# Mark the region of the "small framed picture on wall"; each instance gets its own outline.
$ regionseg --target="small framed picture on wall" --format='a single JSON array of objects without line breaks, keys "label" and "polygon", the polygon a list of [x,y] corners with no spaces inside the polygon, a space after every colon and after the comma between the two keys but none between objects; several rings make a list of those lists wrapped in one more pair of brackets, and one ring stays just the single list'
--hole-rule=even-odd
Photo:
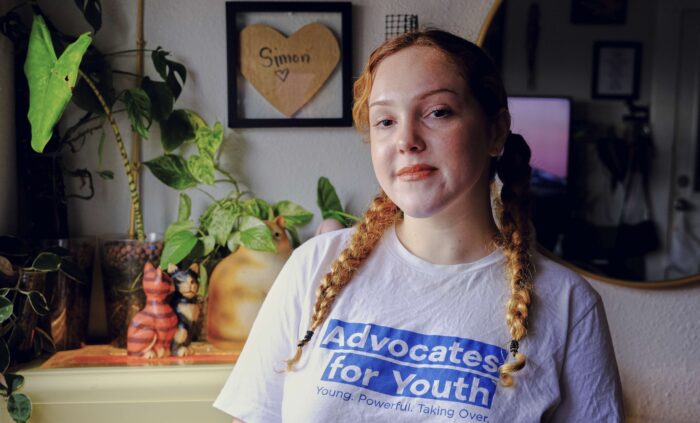
[{"label": "small framed picture on wall", "polygon": [[351,87],[352,57],[351,2],[241,2],[227,1],[226,6],[228,80],[228,127],[279,127],[350,126],[352,97]]},{"label": "small framed picture on wall", "polygon": [[592,86],[591,96],[595,99],[609,99],[636,100],[639,96],[641,65],[642,46],[640,42],[599,41],[594,43],[593,53]]}]

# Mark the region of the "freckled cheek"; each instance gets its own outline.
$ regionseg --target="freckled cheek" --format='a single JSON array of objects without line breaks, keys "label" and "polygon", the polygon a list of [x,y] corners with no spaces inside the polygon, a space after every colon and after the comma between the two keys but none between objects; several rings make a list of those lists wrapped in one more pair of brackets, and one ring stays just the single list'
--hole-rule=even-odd
[{"label": "freckled cheek", "polygon": [[391,168],[390,163],[389,157],[385,149],[378,145],[372,144],[370,148],[371,158],[373,169],[377,178],[379,182],[383,182],[388,176]]}]

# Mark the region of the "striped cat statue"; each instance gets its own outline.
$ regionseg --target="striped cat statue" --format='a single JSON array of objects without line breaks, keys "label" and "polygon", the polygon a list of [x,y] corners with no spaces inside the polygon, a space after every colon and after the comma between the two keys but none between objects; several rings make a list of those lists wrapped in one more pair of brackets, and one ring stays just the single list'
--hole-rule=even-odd
[{"label": "striped cat statue", "polygon": [[127,352],[129,356],[141,356],[149,359],[164,357],[170,355],[170,348],[176,329],[178,321],[177,317],[170,305],[166,302],[166,298],[174,289],[167,274],[159,268],[156,268],[148,261],[144,268],[142,283],[146,298],[146,303],[143,309],[133,317],[127,332]]}]

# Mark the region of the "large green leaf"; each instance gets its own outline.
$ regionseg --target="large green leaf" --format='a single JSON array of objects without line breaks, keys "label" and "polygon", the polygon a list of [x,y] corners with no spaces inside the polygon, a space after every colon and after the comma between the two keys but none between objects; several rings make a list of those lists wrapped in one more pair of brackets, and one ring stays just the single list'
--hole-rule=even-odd
[{"label": "large green leaf", "polygon": [[167,243],[171,237],[177,233],[184,231],[188,231],[191,232],[195,227],[194,223],[188,219],[184,221],[179,221],[171,223],[167,228],[164,237],[165,242]]},{"label": "large green leaf", "polygon": [[13,309],[13,305],[11,301],[4,297],[0,297],[0,323],[4,322],[6,320],[12,315]]},{"label": "large green leaf", "polygon": [[301,206],[288,200],[283,200],[274,205],[278,215],[284,216],[285,225],[289,227],[296,227],[309,223],[313,217],[313,214],[305,209]]},{"label": "large green leaf", "polygon": [[240,244],[248,248],[259,251],[272,252],[276,252],[276,246],[273,235],[269,227],[261,220],[252,216],[245,216],[242,220],[239,230],[240,236]]},{"label": "large green leaf", "polygon": [[219,245],[225,245],[226,242],[233,228],[237,214],[234,209],[226,207],[218,206],[213,211],[207,228],[209,234],[213,236]]},{"label": "large green leaf", "polygon": [[317,186],[317,203],[322,212],[323,219],[330,217],[328,215],[328,211],[342,211],[342,206],[335,189],[327,177],[320,177]]},{"label": "large green leaf", "polygon": [[98,32],[101,27],[102,22],[101,15],[102,11],[102,7],[99,0],[75,0],[76,5],[82,12],[85,18],[88,22],[93,28],[95,33]]},{"label": "large green leaf", "polygon": [[172,151],[180,146],[185,142],[195,138],[195,131],[187,111],[182,109],[178,109],[173,111],[166,120],[160,122],[161,134],[161,142],[166,152]]},{"label": "large green leaf", "polygon": [[161,257],[161,262],[160,264],[161,268],[167,268],[169,264],[177,264],[187,256],[194,247],[198,240],[196,236],[189,231],[181,231],[172,235],[165,243]]},{"label": "large green leaf", "polygon": [[53,128],[57,123],[71,98],[72,90],[75,85],[81,60],[91,42],[91,38],[88,33],[82,35],[73,43],[66,48],[61,57],[57,59],[48,29],[42,17],[38,15],[34,18],[24,70],[27,77],[30,93],[30,103],[28,116],[31,126],[32,135],[31,140],[32,148],[38,152],[42,152],[52,135]]},{"label": "large green leaf", "polygon": [[165,184],[173,188],[180,190],[190,188],[197,185],[197,180],[191,174],[188,169],[186,161],[179,156],[168,154],[143,163],[149,168],[155,177]]},{"label": "large green leaf", "polygon": [[[167,59],[167,57],[170,53],[161,49],[160,45],[157,49],[152,52],[152,59],[155,69],[167,84],[172,93],[175,98],[178,98],[181,92],[182,88],[186,80],[186,68],[181,64]],[[177,76],[179,76],[180,81],[179,82]]]},{"label": "large green leaf", "polygon": [[31,416],[32,412],[32,403],[28,396],[22,393],[14,393],[7,399],[7,410],[9,415],[17,422],[27,422]]},{"label": "large green leaf", "polygon": [[135,130],[142,138],[147,139],[148,137],[148,130],[152,122],[152,119],[150,115],[151,107],[150,99],[144,90],[140,88],[132,88],[125,92],[124,100],[128,116],[133,130]]},{"label": "large green leaf", "polygon": [[153,81],[148,77],[144,77],[141,83],[141,87],[147,94],[150,100],[151,106],[151,114],[152,118],[160,122],[164,121],[168,118],[172,111],[174,99],[172,93],[166,83]]},{"label": "large green leaf", "polygon": [[216,122],[212,128],[205,126],[199,127],[196,131],[195,139],[200,155],[205,155],[211,158],[215,158],[216,153],[223,140],[224,132],[222,124],[220,122]]},{"label": "large green leaf", "polygon": [[209,185],[213,185],[215,181],[215,168],[212,159],[206,156],[193,155],[188,158],[187,163],[188,169],[194,178],[198,181]]}]

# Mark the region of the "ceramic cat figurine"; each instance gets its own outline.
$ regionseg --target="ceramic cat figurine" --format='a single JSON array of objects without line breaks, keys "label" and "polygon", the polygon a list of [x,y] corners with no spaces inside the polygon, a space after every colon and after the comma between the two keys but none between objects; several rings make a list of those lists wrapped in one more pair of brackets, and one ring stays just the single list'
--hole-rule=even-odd
[{"label": "ceramic cat figurine", "polygon": [[179,270],[176,266],[172,264],[168,267],[168,271],[175,285],[175,290],[172,299],[170,303],[176,314],[178,322],[176,331],[171,344],[171,353],[176,356],[180,357],[192,354],[191,343],[193,339],[193,329],[200,316],[200,306],[197,293],[199,288],[198,278],[199,267],[195,262],[189,269]]},{"label": "ceramic cat figurine", "polygon": [[164,357],[170,355],[170,346],[176,331],[177,323],[177,317],[166,299],[173,290],[169,276],[159,268],[156,268],[148,261],[144,268],[142,281],[146,299],[145,307],[133,317],[127,332],[127,352],[129,356],[142,356],[149,359]]},{"label": "ceramic cat figurine", "polygon": [[238,350],[246,339],[263,301],[282,267],[291,254],[292,248],[284,229],[284,221],[281,216],[273,221],[265,222],[271,230],[275,239],[277,251],[273,253],[256,251],[242,247],[222,260],[213,271],[209,283],[206,326],[208,342],[221,349],[228,350]]}]

